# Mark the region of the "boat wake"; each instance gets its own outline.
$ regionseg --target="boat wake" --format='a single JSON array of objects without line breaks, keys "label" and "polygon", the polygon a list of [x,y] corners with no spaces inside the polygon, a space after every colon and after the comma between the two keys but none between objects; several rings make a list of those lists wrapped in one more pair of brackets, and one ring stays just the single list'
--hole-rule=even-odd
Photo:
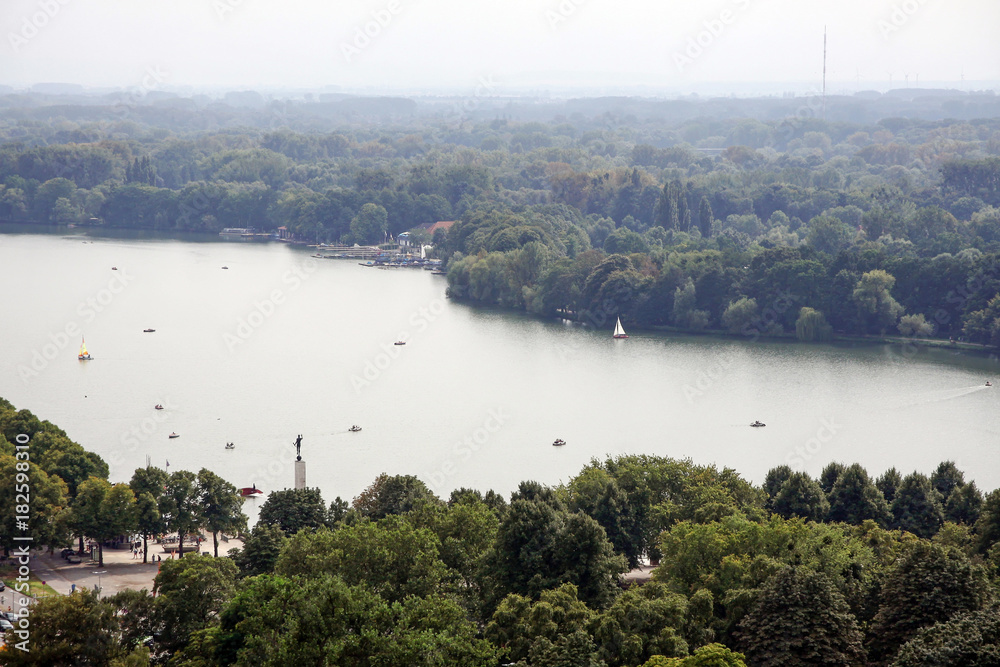
[{"label": "boat wake", "polygon": [[990,389],[990,387],[985,385],[977,385],[970,387],[965,387],[925,393],[916,395],[907,400],[901,401],[891,406],[893,408],[899,409],[942,402],[959,398],[981,391]]}]

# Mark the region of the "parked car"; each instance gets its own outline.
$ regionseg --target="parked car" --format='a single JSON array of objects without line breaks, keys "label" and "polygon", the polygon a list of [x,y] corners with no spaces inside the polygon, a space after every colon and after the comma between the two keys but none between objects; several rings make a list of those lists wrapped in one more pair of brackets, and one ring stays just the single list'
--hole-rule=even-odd
[{"label": "parked car", "polygon": [[60,556],[63,558],[67,558],[67,557],[76,553],[74,549],[70,548],[65,548],[60,552]]},{"label": "parked car", "polygon": [[73,554],[67,557],[67,561],[72,564],[78,564],[82,562],[82,560],[80,556],[75,554]]},{"label": "parked car", "polygon": [[14,625],[9,621],[5,618],[0,619],[0,632],[6,632],[14,629]]},{"label": "parked car", "polygon": [[5,585],[3,581],[0,581],[0,592],[3,592],[5,589]]},{"label": "parked car", "polygon": [[17,621],[17,616],[12,612],[0,611],[0,619],[4,619],[13,624]]}]

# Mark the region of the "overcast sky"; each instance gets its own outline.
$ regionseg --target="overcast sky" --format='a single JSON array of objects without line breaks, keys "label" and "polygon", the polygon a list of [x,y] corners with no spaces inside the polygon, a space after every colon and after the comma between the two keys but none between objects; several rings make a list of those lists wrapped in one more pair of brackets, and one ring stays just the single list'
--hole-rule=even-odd
[{"label": "overcast sky", "polygon": [[535,88],[632,86],[680,92],[698,91],[708,84],[762,82],[819,87],[821,79],[824,24],[828,31],[828,83],[831,92],[886,87],[891,72],[894,87],[939,82],[978,82],[1000,89],[1000,2],[996,0],[533,0],[1,0],[0,21],[4,38],[0,50],[0,83],[21,87],[41,82],[63,82],[94,86],[144,87],[168,90],[195,87],[254,88],[339,86],[348,89],[449,89],[489,95]]}]

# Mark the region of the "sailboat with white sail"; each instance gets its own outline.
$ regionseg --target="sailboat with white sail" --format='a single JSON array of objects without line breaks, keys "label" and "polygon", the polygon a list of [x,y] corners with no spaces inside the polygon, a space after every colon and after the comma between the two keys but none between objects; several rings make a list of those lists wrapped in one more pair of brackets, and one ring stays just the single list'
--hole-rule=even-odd
[{"label": "sailboat with white sail", "polygon": [[82,339],[80,349],[78,355],[78,360],[91,360],[92,358],[88,351],[86,347],[85,340]]},{"label": "sailboat with white sail", "polygon": [[620,317],[618,317],[613,335],[613,339],[627,339],[628,337],[621,323]]}]

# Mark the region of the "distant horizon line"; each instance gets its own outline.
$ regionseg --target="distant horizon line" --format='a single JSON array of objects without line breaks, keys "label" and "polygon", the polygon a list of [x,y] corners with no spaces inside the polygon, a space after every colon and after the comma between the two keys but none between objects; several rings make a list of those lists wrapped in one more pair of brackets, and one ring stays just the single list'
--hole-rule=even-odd
[{"label": "distant horizon line", "polygon": [[[494,86],[493,90],[485,94],[467,86],[449,85],[425,86],[327,84],[306,86],[302,85],[179,84],[159,86],[92,85],[57,81],[38,81],[31,84],[0,82],[0,94],[101,95],[122,92],[163,93],[184,96],[255,92],[264,95],[296,96],[334,94],[429,97],[449,96],[494,98],[543,97],[592,97],[623,96],[673,99],[688,97],[738,97],[815,96],[822,95],[822,90],[811,81],[766,82],[731,81],[706,82],[692,86],[681,86],[646,84],[561,84],[525,83]],[[883,94],[893,91],[916,90],[953,90],[960,93],[1000,93],[1000,80],[958,80],[925,81],[918,84],[892,80],[874,81],[866,86],[864,81],[848,80],[827,80],[827,96],[851,96],[860,92],[875,92]]]}]

